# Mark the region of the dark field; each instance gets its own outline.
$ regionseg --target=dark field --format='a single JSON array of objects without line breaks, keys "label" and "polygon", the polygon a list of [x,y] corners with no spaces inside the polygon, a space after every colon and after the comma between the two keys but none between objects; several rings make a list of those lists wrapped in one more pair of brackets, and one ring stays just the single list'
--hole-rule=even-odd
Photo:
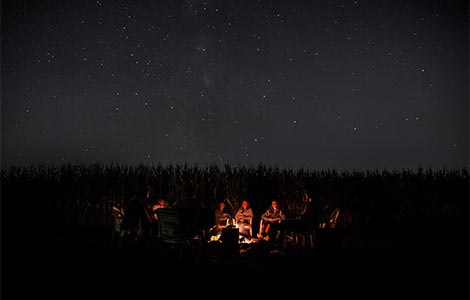
[{"label": "dark field", "polygon": [[[468,170],[419,170],[355,172],[288,170],[260,166],[256,168],[218,167],[203,168],[182,166],[131,167],[98,165],[68,165],[59,167],[39,166],[2,170],[2,299],[24,299],[31,296],[67,299],[71,297],[118,298],[130,290],[133,294],[132,298],[153,297],[189,295],[197,297],[233,297],[232,291],[242,296],[272,293],[272,297],[316,295],[331,298],[359,296],[372,298],[445,296],[451,299],[468,299],[469,267],[468,197],[469,189]],[[188,251],[182,259],[153,239],[143,239],[125,243],[118,250],[112,239],[113,222],[111,208],[143,190],[151,192],[151,197],[164,197],[176,208],[187,195],[196,195],[205,208],[213,210],[219,200],[229,199],[235,206],[240,198],[250,199],[255,215],[264,211],[272,197],[280,198],[284,209],[290,208],[294,214],[299,207],[300,192],[305,188],[320,205],[339,207],[341,212],[335,228],[318,229],[315,250],[295,249],[288,242],[276,248],[261,242],[238,246],[235,252],[213,243],[203,243],[197,255]]]}]

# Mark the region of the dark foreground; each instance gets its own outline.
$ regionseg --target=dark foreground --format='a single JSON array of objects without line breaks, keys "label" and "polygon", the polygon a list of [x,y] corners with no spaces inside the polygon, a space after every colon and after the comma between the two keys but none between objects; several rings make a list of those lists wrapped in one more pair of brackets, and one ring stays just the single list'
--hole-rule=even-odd
[{"label": "dark foreground", "polygon": [[[298,251],[287,247],[273,248],[260,242],[244,245],[236,252],[224,252],[220,245],[208,244],[201,255],[177,258],[174,252],[162,249],[155,245],[139,245],[128,246],[118,251],[111,246],[106,238],[108,233],[92,229],[64,229],[62,235],[40,239],[36,236],[16,235],[7,240],[3,253],[3,263],[2,299],[25,299],[32,296],[63,299],[76,298],[124,298],[127,291],[132,293],[131,299],[186,296],[203,297],[263,296],[272,298],[322,295],[321,297],[336,298],[359,296],[363,298],[410,297],[444,296],[451,299],[468,299],[469,268],[468,251],[468,231],[442,229],[426,233],[417,231],[381,232],[362,233],[348,244],[320,244],[314,251]],[[459,232],[466,234],[459,236]]]}]

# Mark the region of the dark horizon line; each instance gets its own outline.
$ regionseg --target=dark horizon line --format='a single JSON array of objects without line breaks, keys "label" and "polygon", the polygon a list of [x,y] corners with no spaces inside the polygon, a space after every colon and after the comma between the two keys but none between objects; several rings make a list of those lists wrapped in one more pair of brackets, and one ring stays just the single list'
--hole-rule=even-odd
[{"label": "dark horizon line", "polygon": [[75,162],[65,161],[58,163],[36,162],[32,162],[28,164],[2,163],[0,167],[2,171],[17,169],[40,168],[84,167],[94,167],[98,166],[107,167],[146,168],[158,168],[179,167],[200,169],[217,168],[223,171],[224,169],[231,168],[257,169],[261,167],[269,169],[290,170],[318,172],[331,171],[343,173],[356,172],[360,173],[377,172],[417,172],[430,171],[434,172],[443,171],[469,171],[470,166],[448,166],[434,167],[429,165],[425,166],[418,164],[414,167],[388,168],[384,167],[348,168],[328,167],[318,168],[302,166],[296,167],[291,167],[270,163],[265,163],[261,161],[256,164],[247,164],[226,162],[223,164],[213,162],[200,164],[196,162],[172,162],[168,163],[156,162],[137,162],[133,163],[96,161],[94,162]]}]

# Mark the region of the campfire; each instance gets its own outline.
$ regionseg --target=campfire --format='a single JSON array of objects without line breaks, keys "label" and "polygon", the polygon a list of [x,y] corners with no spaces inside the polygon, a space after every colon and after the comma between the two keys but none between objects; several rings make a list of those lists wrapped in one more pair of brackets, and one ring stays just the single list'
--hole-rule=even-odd
[{"label": "campfire", "polygon": [[213,227],[211,231],[212,233],[209,238],[209,242],[218,242],[222,243],[224,239],[223,237],[224,231],[226,232],[229,230],[235,230],[235,228],[238,232],[238,243],[251,243],[252,241],[251,237],[249,235],[242,233],[239,227],[234,218],[228,218],[226,222],[226,225],[220,228],[216,228],[216,226]]}]

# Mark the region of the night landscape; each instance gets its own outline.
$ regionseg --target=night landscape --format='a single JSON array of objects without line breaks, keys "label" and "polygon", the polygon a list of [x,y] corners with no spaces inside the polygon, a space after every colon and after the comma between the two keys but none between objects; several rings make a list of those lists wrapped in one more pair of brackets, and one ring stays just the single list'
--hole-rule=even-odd
[{"label": "night landscape", "polygon": [[[195,1],[27,1],[6,0],[1,2],[2,26],[1,177],[2,299],[88,297],[121,298],[129,290],[132,298],[174,296],[214,297],[253,296],[354,298],[417,297],[469,298],[469,1]],[[245,199],[253,215],[240,224],[238,214]],[[221,203],[223,220],[216,212]]]}]

